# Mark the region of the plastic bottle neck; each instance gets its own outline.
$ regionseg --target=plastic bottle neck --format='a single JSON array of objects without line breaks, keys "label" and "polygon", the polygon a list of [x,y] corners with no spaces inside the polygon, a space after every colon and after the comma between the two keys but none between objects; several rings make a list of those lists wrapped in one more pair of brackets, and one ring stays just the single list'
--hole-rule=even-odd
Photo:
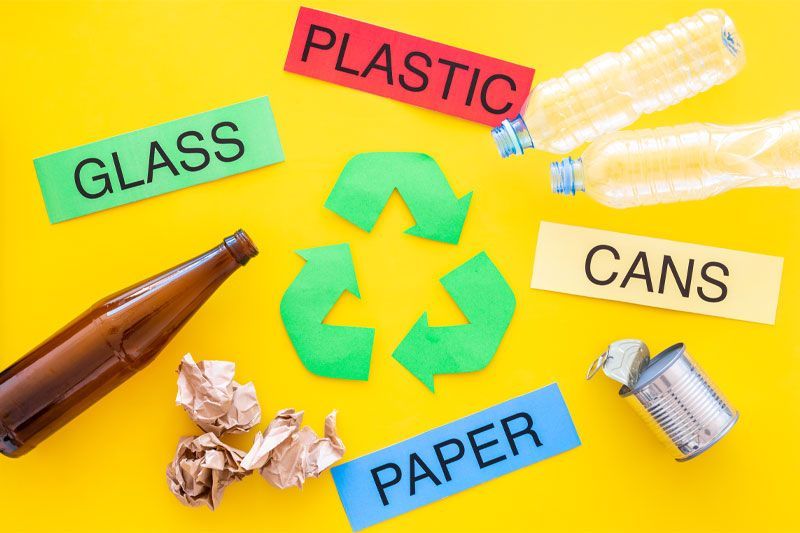
[{"label": "plastic bottle neck", "polygon": [[582,158],[574,159],[568,157],[559,162],[553,162],[550,167],[551,173],[551,183],[552,191],[557,194],[570,195],[575,195],[576,191],[585,192],[584,179],[584,170]]},{"label": "plastic bottle neck", "polygon": [[504,119],[500,126],[493,128],[491,132],[501,156],[505,158],[511,155],[522,155],[525,149],[533,149],[534,145],[533,140],[522,117],[518,116],[512,120]]}]

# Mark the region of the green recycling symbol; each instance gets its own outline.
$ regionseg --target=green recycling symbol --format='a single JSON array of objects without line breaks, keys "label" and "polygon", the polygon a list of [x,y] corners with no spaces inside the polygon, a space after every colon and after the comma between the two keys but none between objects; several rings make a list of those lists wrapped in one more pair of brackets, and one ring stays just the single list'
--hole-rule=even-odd
[{"label": "green recycling symbol", "polygon": [[[496,352],[514,313],[516,301],[509,285],[485,252],[481,252],[441,278],[440,282],[468,320],[468,324],[438,327],[428,326],[427,313],[423,313],[391,355],[433,392],[435,375],[477,371],[487,366]],[[405,232],[421,238],[453,244],[458,243],[473,193],[457,198],[440,167],[430,156],[420,153],[376,152],[356,155],[346,164],[325,204],[327,208],[367,232],[371,231],[396,188],[417,223]],[[320,376],[359,380],[368,380],[375,328],[330,325],[322,323],[345,290],[360,298],[352,255],[348,244],[338,244],[297,251],[306,263],[283,295],[280,306],[281,316],[288,335],[303,365],[311,372]]]}]

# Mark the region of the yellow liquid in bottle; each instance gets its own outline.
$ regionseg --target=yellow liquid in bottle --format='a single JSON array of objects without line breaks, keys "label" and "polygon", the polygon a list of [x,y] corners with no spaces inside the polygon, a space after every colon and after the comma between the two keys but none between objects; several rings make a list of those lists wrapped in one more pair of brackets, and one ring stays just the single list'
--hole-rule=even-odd
[{"label": "yellow liquid in bottle", "polygon": [[618,53],[608,53],[595,58],[580,68],[566,72],[562,77],[546,81],[533,88],[519,118],[505,122],[492,132],[502,156],[522,153],[526,147],[554,153],[566,153],[602,135],[628,126],[643,114],[658,111],[724,82],[740,71],[745,62],[744,52],[733,23],[723,10],[707,9],[636,40]]},{"label": "yellow liquid in bottle", "polygon": [[735,188],[773,186],[800,187],[800,112],[791,112],[779,118],[738,126],[723,126],[699,123],[645,130],[622,131],[603,136],[588,147],[579,160],[568,159],[551,165],[554,192],[570,195],[582,190],[597,201],[611,207],[624,208],[645,205],[703,199]]}]

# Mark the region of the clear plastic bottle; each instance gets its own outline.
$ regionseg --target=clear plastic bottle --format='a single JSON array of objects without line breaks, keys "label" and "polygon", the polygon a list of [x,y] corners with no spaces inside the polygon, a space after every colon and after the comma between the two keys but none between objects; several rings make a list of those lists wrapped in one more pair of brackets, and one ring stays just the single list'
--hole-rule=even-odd
[{"label": "clear plastic bottle", "polygon": [[636,40],[618,53],[607,53],[590,61],[582,67],[566,72],[562,77],[545,81],[534,88],[528,97],[521,115],[493,129],[492,134],[502,157],[522,154],[524,150],[532,148],[554,153],[566,153],[602,135],[628,126],[643,114],[661,110],[728,80],[740,71],[745,62],[744,50],[731,20],[721,9],[707,9]]},{"label": "clear plastic bottle", "polygon": [[551,164],[552,189],[556,194],[573,195],[578,191],[584,192],[600,203],[616,208],[703,199],[719,194],[734,188],[775,186],[800,187],[800,112],[794,111],[777,118],[746,125],[730,126],[697,123],[652,129],[622,131],[605,135],[590,145],[579,159],[569,158]]}]

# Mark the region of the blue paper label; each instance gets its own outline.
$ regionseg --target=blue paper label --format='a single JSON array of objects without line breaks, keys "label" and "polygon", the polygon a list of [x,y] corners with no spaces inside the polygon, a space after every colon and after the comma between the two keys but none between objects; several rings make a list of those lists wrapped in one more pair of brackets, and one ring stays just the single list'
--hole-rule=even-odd
[{"label": "blue paper label", "polygon": [[332,474],[340,497],[353,530],[361,529],[578,446],[580,441],[568,410],[557,384],[547,386],[334,468]]}]

